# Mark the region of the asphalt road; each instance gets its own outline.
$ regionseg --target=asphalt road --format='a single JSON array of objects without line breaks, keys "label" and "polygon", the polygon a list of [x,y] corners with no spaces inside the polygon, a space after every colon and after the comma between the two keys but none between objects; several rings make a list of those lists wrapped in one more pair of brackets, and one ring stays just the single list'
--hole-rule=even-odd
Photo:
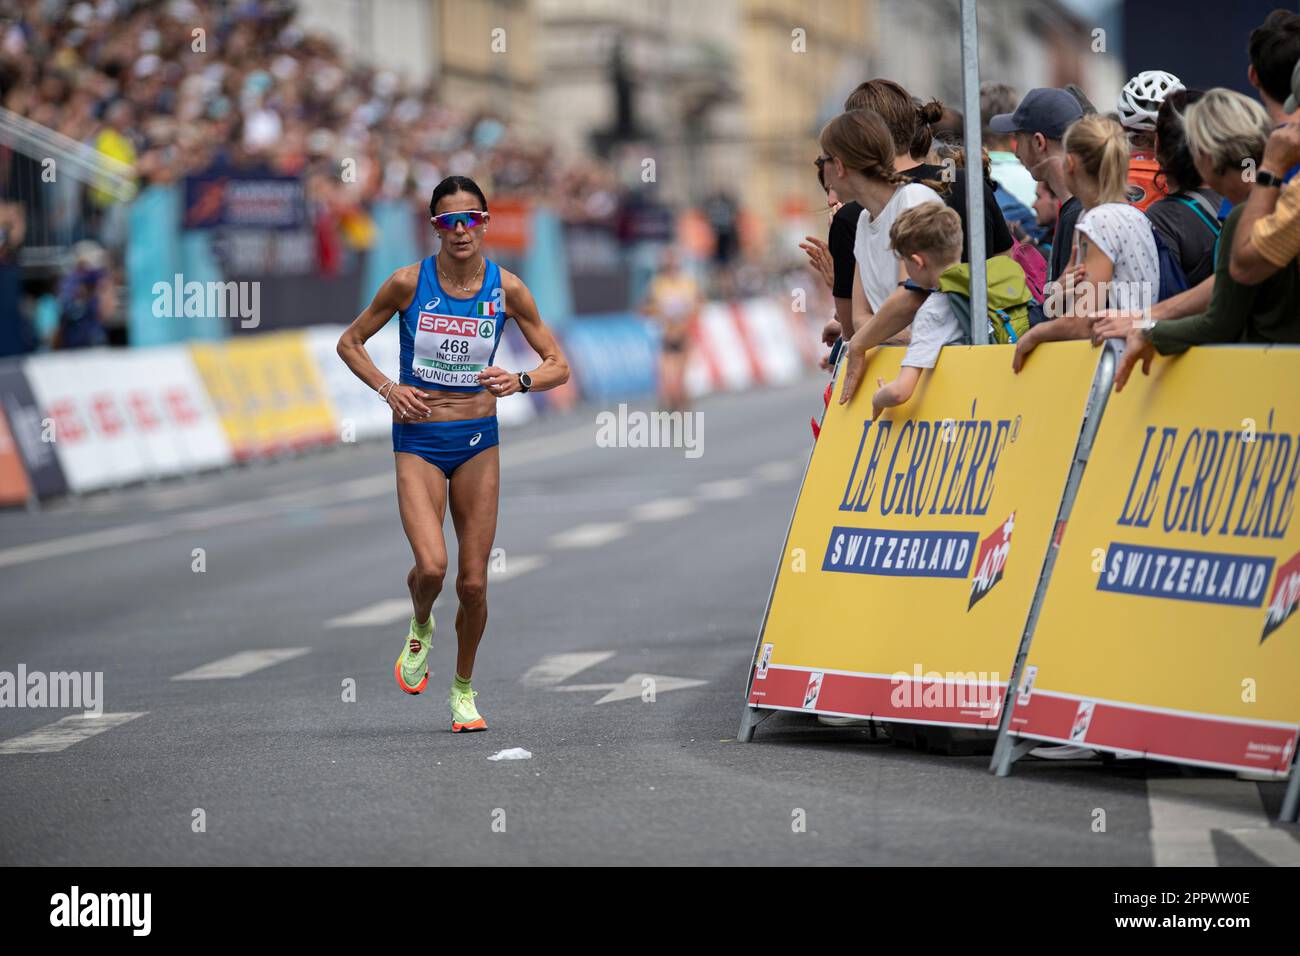
[{"label": "asphalt road", "polygon": [[[594,407],[504,433],[500,531],[505,571],[489,579],[490,618],[474,681],[489,733],[452,735],[445,698],[454,661],[452,581],[435,609],[440,622],[428,693],[411,698],[395,688],[391,666],[405,635],[404,576],[411,560],[396,514],[390,447],[384,442],[68,502],[39,513],[0,514],[0,671],[103,671],[105,713],[98,733],[54,751],[49,732],[35,738],[49,753],[14,752],[51,723],[77,734],[80,711],[0,708],[0,864],[31,864],[1119,864],[1208,861],[1222,865],[1295,863],[1300,857],[1297,829],[1273,825],[1283,786],[1151,765],[1022,763],[1007,780],[987,774],[988,758],[928,755],[785,713],[762,723],[752,744],[735,742],[748,663],[810,441],[808,418],[819,410],[821,378],[799,386],[703,401],[703,455],[690,459],[681,449],[597,448]],[[272,652],[249,674],[203,679],[201,668],[246,652]],[[518,746],[532,759],[492,761],[488,757]],[[640,697],[645,675],[655,676],[655,701]]]}]

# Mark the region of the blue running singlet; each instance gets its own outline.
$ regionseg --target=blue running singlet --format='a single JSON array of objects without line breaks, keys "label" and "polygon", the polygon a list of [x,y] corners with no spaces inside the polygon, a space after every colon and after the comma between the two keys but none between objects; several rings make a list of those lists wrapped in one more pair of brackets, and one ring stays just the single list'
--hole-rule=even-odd
[{"label": "blue running singlet", "polygon": [[435,255],[421,261],[415,297],[410,306],[400,312],[400,383],[431,389],[467,392],[483,391],[477,375],[493,362],[507,316],[500,268],[493,261],[485,260],[482,288],[474,297],[460,298],[448,295],[440,285]]}]

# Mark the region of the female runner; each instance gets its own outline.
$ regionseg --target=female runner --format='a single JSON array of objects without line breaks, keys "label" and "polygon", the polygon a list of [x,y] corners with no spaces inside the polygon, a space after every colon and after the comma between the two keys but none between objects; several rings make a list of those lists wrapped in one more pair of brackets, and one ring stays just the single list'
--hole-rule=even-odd
[{"label": "female runner", "polygon": [[[496,399],[512,394],[554,388],[568,380],[568,366],[553,334],[542,321],[531,293],[520,279],[484,257],[481,248],[489,217],[485,195],[472,179],[452,175],[435,187],[430,203],[431,223],[442,241],[437,254],[395,271],[339,340],[338,353],[345,363],[391,407],[399,513],[415,559],[406,578],[414,613],[393,673],[401,690],[418,695],[428,684],[427,658],[434,628],[432,605],[442,589],[448,561],[442,527],[448,500],[458,543],[456,636],[458,645],[456,672],[449,697],[453,732],[486,730],[488,725],[476,709],[471,681],[477,648],[485,629],[487,567],[496,527],[499,485],[499,459]],[[542,363],[530,371],[510,371],[492,364],[506,318],[513,318]],[[363,346],[396,312],[400,322],[400,376],[395,384],[376,368]]]}]

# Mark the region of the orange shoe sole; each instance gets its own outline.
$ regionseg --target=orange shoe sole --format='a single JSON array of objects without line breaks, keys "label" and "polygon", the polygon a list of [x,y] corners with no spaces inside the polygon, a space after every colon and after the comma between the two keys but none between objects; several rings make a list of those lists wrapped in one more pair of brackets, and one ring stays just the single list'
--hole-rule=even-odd
[{"label": "orange shoe sole", "polygon": [[395,664],[394,675],[398,686],[405,692],[412,695],[417,695],[423,691],[427,686],[428,680],[428,672],[427,667],[423,678],[417,686],[413,687],[406,684],[402,676],[402,658],[400,655]]},{"label": "orange shoe sole", "polygon": [[484,731],[488,729],[487,725],[484,719],[480,717],[478,720],[463,724],[453,720],[451,730],[454,733]]}]

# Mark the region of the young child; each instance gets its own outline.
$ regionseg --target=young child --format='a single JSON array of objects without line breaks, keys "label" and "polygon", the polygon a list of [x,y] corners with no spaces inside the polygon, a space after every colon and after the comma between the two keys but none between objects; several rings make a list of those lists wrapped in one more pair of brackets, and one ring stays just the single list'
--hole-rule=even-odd
[{"label": "young child", "polygon": [[881,377],[872,400],[874,421],[885,408],[904,404],[912,396],[923,369],[933,368],[943,346],[960,342],[963,337],[961,328],[949,304],[947,295],[938,291],[940,274],[961,261],[963,238],[960,216],[942,202],[926,202],[903,211],[892,225],[889,234],[891,248],[902,261],[911,282],[931,292],[914,317],[911,329],[911,340],[903,359],[897,379],[887,385]]}]

